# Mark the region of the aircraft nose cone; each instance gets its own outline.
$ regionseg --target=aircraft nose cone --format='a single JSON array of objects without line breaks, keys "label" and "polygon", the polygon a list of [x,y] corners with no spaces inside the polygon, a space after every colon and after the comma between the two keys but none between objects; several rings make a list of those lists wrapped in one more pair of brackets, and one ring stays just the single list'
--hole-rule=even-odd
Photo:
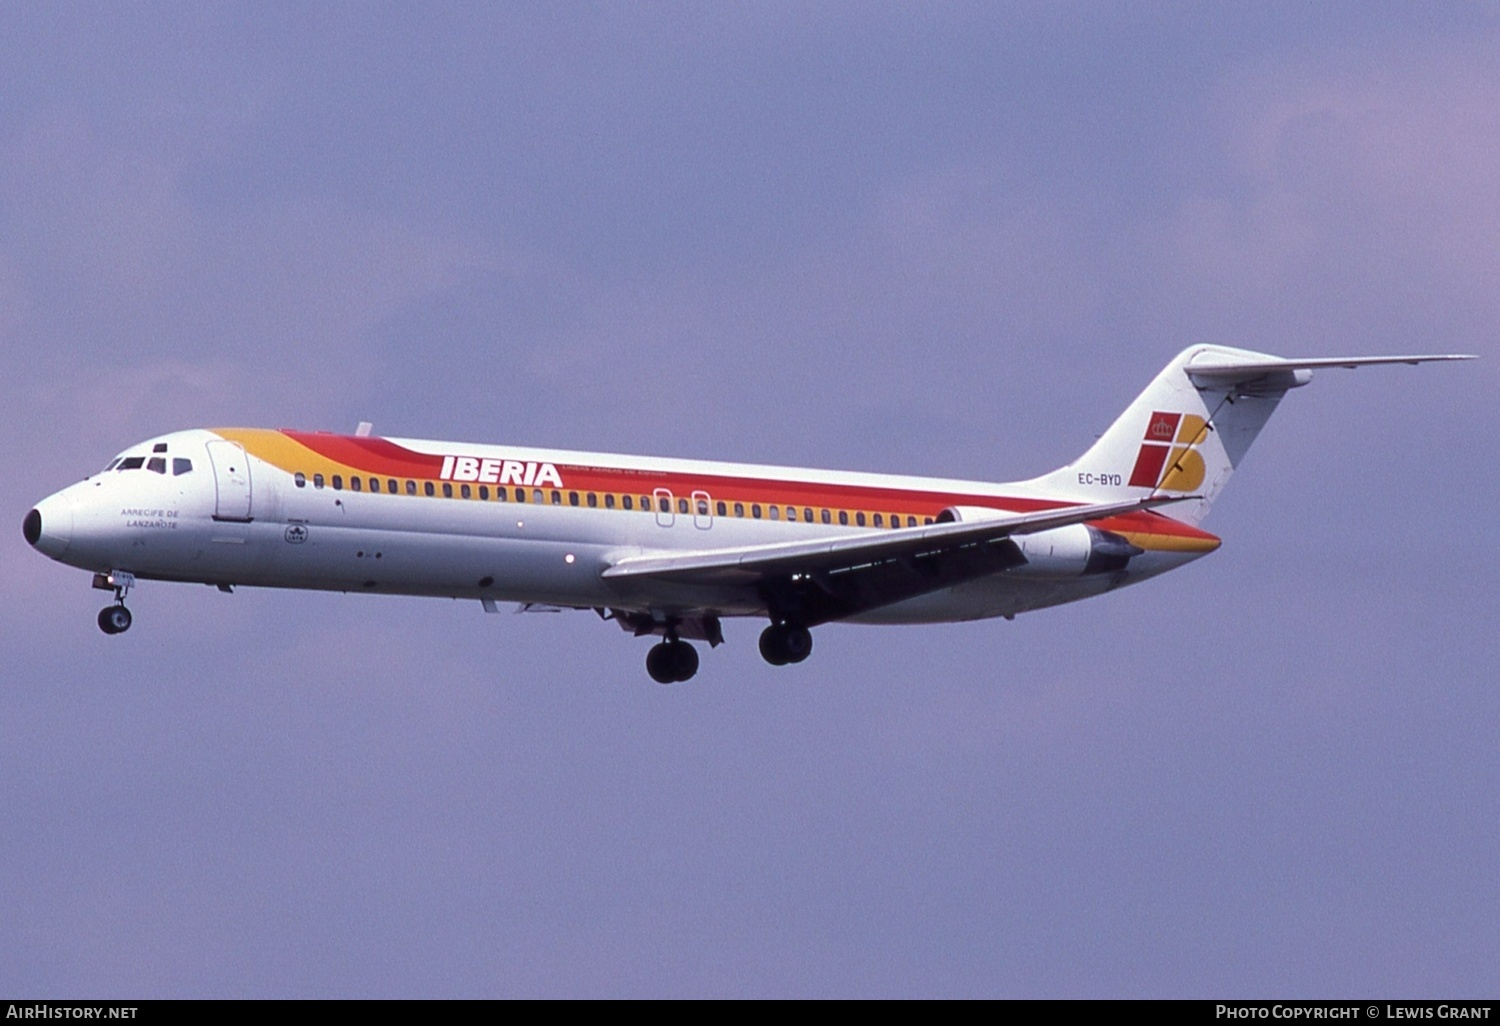
[{"label": "aircraft nose cone", "polygon": [[58,558],[66,551],[72,539],[73,527],[73,510],[70,500],[55,494],[43,500],[27,514],[23,522],[23,534],[27,542],[39,551],[53,558]]}]

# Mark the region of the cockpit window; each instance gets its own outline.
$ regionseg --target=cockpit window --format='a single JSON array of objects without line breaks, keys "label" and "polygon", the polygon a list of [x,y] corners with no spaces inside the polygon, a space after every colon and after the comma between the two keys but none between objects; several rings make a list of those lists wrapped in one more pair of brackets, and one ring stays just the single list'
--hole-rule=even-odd
[{"label": "cockpit window", "polygon": [[172,460],[172,470],[173,476],[180,476],[191,472],[193,468],[191,460],[186,458],[177,457]]},{"label": "cockpit window", "polygon": [[105,472],[114,469],[121,461],[121,459],[117,457],[110,462],[104,469]]},{"label": "cockpit window", "polygon": [[166,459],[162,457],[153,457],[147,461],[147,469],[155,473],[161,474],[165,474],[167,469],[166,464]]},{"label": "cockpit window", "polygon": [[119,465],[118,469],[122,471],[139,469],[145,464],[145,457],[130,457],[122,460]]},{"label": "cockpit window", "polygon": [[153,450],[154,453],[164,453],[168,451],[167,443],[155,443]]}]

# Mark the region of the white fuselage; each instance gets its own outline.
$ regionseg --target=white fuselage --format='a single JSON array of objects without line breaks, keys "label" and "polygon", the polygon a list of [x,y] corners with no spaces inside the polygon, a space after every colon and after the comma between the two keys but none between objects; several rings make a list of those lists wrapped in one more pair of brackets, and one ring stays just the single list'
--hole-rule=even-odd
[{"label": "white fuselage", "polygon": [[[307,449],[306,463],[278,432],[193,430],[155,438],[125,451],[108,469],[39,502],[40,550],[61,562],[103,574],[122,571],[141,579],[463,598],[671,614],[766,616],[768,604],[757,589],[738,585],[607,579],[601,573],[622,558],[653,552],[730,549],[930,523],[945,508],[1012,510],[1047,504],[1047,498],[1024,486],[408,440],[298,436],[301,445],[353,448],[376,444],[430,461],[427,469],[385,463],[368,473],[340,451]],[[1213,548],[1203,545],[1140,553],[1124,573],[1087,576],[1064,567],[1049,573],[1045,560],[847,617],[870,623],[932,622],[993,617],[1079,599],[1172,569]],[[1030,552],[1068,543],[1068,527],[1030,537]]]}]

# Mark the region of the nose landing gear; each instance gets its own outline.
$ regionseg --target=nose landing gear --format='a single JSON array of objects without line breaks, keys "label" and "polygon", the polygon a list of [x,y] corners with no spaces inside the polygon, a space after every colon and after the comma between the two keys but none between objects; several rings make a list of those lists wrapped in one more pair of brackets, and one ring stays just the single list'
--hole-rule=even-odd
[{"label": "nose landing gear", "polygon": [[119,634],[129,629],[132,623],[132,615],[124,604],[125,597],[135,581],[132,574],[116,571],[109,574],[95,574],[93,582],[95,589],[115,591],[116,604],[102,609],[97,618],[98,625],[103,632],[109,635]]},{"label": "nose landing gear", "polygon": [[98,625],[105,634],[113,635],[121,633],[130,628],[132,621],[132,615],[122,603],[118,605],[108,606],[101,610],[98,617]]}]

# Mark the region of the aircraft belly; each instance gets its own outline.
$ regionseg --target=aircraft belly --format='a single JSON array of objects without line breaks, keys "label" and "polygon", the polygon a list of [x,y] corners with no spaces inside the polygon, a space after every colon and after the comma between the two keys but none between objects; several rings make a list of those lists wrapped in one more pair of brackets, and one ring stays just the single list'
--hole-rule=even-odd
[{"label": "aircraft belly", "polygon": [[1064,581],[1040,581],[995,575],[877,608],[848,618],[846,622],[866,624],[919,624],[966,621],[1016,615],[1023,612],[1091,597],[1119,585],[1104,577],[1081,578]]},{"label": "aircraft belly", "polygon": [[213,566],[203,568],[205,576],[241,585],[450,597],[467,597],[588,606],[601,605],[608,597],[598,574],[602,550],[597,546],[555,541],[299,524],[268,525],[258,533],[251,547],[268,550],[272,557],[248,566],[228,563],[221,554]]},{"label": "aircraft belly", "polygon": [[915,624],[961,621],[1007,616],[1089,598],[1151,578],[1200,557],[1203,553],[1147,552],[1133,557],[1128,571],[1054,580],[1021,578],[1003,573],[981,578],[925,595],[884,606],[847,618],[845,622],[871,624]]}]

